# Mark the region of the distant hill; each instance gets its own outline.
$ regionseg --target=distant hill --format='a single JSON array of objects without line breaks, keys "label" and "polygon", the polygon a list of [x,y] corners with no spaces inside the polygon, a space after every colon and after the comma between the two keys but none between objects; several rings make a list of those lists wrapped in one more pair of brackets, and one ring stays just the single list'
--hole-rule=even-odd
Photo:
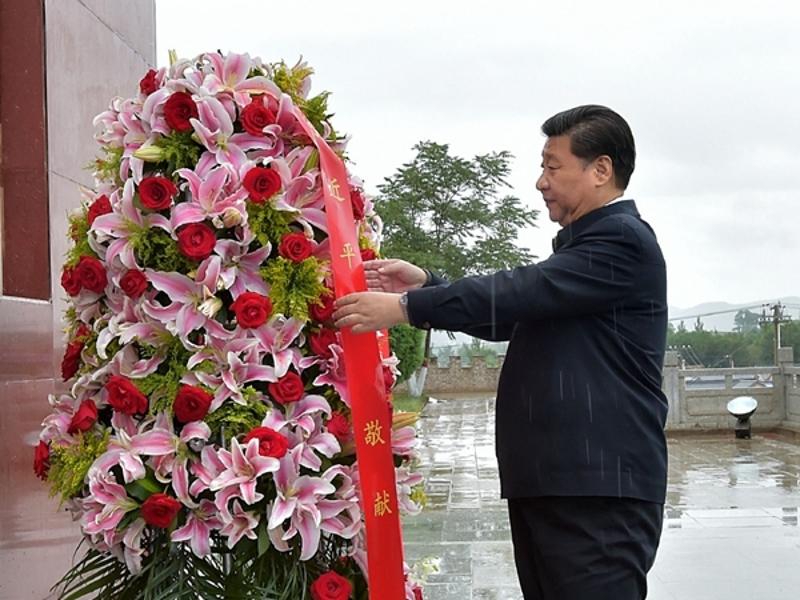
[{"label": "distant hill", "polygon": [[[762,304],[771,304],[779,301],[787,306],[786,314],[796,320],[800,320],[800,297],[794,296],[763,300],[756,300],[748,303],[734,304],[723,302],[708,302],[687,308],[669,307],[669,317],[676,328],[682,318],[687,329],[692,331],[697,315],[706,315],[701,317],[705,330],[710,331],[734,331],[734,319],[737,311],[743,308],[747,308],[760,316]],[[459,346],[463,343],[470,343],[472,338],[464,334],[456,333],[454,341],[450,339],[446,332],[435,330],[432,335],[432,345],[437,347],[446,346]]]},{"label": "distant hill", "polygon": [[778,298],[772,298],[764,300],[756,300],[748,303],[734,304],[723,302],[708,302],[687,308],[669,307],[669,318],[676,327],[682,318],[687,329],[692,330],[697,316],[700,315],[706,331],[733,331],[735,326],[734,319],[737,311],[746,308],[757,314],[761,314],[763,304],[772,304],[778,301],[787,306],[785,314],[795,320],[800,319],[800,297],[793,296]]}]

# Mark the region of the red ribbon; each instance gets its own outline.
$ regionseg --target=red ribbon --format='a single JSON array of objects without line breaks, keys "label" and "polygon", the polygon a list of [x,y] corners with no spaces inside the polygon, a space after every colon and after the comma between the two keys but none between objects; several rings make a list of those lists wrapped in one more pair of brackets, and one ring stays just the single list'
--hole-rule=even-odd
[{"label": "red ribbon", "polygon": [[[392,422],[390,405],[386,394],[381,356],[388,354],[388,332],[383,332],[379,339],[375,333],[355,335],[348,328],[341,330],[343,345],[346,377],[355,436],[362,500],[366,525],[369,596],[371,600],[405,600],[405,579],[403,569],[403,553],[393,457],[391,447]],[[319,134],[300,110],[296,108],[295,113],[301,126],[314,143],[319,153],[324,197],[328,223],[335,294],[336,298],[367,289],[352,209],[346,169],[342,160]]]}]

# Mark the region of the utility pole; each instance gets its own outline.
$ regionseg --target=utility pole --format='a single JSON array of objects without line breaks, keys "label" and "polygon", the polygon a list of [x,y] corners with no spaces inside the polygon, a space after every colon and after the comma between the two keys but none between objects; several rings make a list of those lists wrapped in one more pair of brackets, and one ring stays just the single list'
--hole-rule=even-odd
[{"label": "utility pole", "polygon": [[775,365],[778,365],[778,356],[781,345],[781,324],[791,321],[791,317],[784,314],[785,306],[780,302],[772,304],[766,303],[762,305],[762,313],[758,323],[763,326],[772,323],[774,328],[774,357]]}]

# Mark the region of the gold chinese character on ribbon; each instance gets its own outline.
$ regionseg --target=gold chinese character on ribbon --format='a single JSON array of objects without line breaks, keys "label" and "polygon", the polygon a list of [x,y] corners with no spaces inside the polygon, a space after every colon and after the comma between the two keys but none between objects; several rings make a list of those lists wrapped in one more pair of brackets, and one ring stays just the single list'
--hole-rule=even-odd
[{"label": "gold chinese character on ribbon", "polygon": [[348,266],[352,269],[352,260],[356,255],[351,244],[346,242],[343,247],[343,252],[340,256],[340,258],[346,258],[348,262]]},{"label": "gold chinese character on ribbon", "polygon": [[375,516],[381,517],[387,514],[391,514],[393,512],[390,508],[390,499],[389,495],[387,491],[377,492],[374,506],[375,512]]},{"label": "gold chinese character on ribbon", "polygon": [[340,186],[338,181],[333,177],[328,184],[328,188],[329,194],[339,202],[344,202],[345,199],[341,196],[340,191]]},{"label": "gold chinese character on ribbon", "polygon": [[382,427],[377,419],[367,423],[364,429],[365,435],[365,441],[368,445],[373,446],[386,443],[382,436]]}]

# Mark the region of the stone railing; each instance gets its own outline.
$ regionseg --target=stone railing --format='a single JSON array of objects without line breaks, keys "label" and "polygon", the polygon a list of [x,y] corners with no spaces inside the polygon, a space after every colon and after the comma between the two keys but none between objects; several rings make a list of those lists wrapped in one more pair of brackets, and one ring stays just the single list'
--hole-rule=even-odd
[{"label": "stone railing", "polygon": [[800,430],[800,366],[792,366],[785,369],[786,399],[786,425],[792,426],[792,428]]},{"label": "stone railing", "polygon": [[[677,353],[667,351],[663,373],[663,390],[669,402],[667,430],[716,429],[732,429],[736,419],[729,415],[726,408],[728,402],[738,396],[752,396],[758,401],[758,409],[752,418],[753,426],[762,429],[784,427],[800,432],[800,367],[793,364],[792,348],[780,348],[779,365],[762,367],[711,369],[682,368]],[[496,361],[487,362],[483,357],[471,357],[468,362],[456,357],[430,360],[424,392],[429,395],[446,394],[495,393],[504,356],[499,354]],[[397,392],[407,393],[407,386],[401,385]]]}]

